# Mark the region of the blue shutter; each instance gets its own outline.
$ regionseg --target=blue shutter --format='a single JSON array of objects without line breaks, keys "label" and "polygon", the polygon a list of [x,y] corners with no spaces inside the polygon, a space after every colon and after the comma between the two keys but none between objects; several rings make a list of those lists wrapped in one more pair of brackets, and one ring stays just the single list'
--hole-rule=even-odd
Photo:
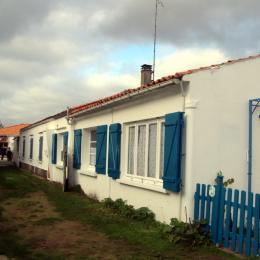
[{"label": "blue shutter", "polygon": [[68,132],[64,132],[63,139],[63,144],[64,146],[68,146]]},{"label": "blue shutter", "polygon": [[96,140],[97,138],[96,147],[96,173],[105,174],[106,172],[106,153],[107,135],[107,125],[101,125],[103,126],[98,126],[96,130]]},{"label": "blue shutter", "polygon": [[182,140],[183,118],[184,112],[177,112],[175,113],[167,114],[165,117],[165,133],[164,156],[164,166],[163,187],[166,189],[175,192],[179,192],[181,188],[181,168]]},{"label": "blue shutter", "polygon": [[33,159],[33,138],[31,138],[30,141],[30,159]]},{"label": "blue shutter", "polygon": [[57,134],[52,134],[52,164],[56,164],[57,162]]},{"label": "blue shutter", "polygon": [[108,162],[108,175],[114,179],[118,179],[120,175],[120,157],[121,137],[121,124],[118,123],[110,125],[109,130],[109,143]]},{"label": "blue shutter", "polygon": [[81,144],[82,130],[80,129],[76,130],[74,130],[74,146],[73,163],[73,168],[78,169],[80,169],[81,165]]},{"label": "blue shutter", "polygon": [[42,161],[43,147],[43,136],[40,136],[39,141],[39,161]]}]

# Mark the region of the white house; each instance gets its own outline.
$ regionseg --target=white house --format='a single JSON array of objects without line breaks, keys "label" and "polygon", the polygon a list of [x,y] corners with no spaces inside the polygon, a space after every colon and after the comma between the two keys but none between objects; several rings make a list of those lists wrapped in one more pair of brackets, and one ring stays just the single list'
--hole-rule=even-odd
[{"label": "white house", "polygon": [[145,81],[150,79],[151,67],[146,65],[142,67],[142,86],[135,89],[129,89],[94,102],[71,108],[58,114],[35,123],[22,130],[20,138],[20,165],[53,181],[63,183],[63,161],[64,147],[68,147],[68,181],[70,186],[80,184],[85,193],[91,196],[95,196],[100,200],[109,197],[113,199],[122,198],[136,207],[146,206],[154,211],[158,220],[168,222],[173,217],[185,220],[187,216],[193,218],[193,200],[196,183],[214,184],[217,172],[221,170],[226,178],[234,178],[234,188],[259,192],[260,182],[260,160],[256,160],[260,155],[260,129],[258,100],[252,103],[254,112],[252,116],[252,148],[249,152],[249,100],[260,98],[260,55],[174,74],[146,84]]},{"label": "white house", "polygon": [[[10,148],[12,152],[13,150],[18,151],[19,149],[19,137],[21,129],[29,125],[27,124],[20,124],[16,125],[13,125],[5,127],[0,128],[0,150],[4,149],[6,153],[7,148]],[[14,160],[18,161],[18,155],[16,151],[14,154]]]}]

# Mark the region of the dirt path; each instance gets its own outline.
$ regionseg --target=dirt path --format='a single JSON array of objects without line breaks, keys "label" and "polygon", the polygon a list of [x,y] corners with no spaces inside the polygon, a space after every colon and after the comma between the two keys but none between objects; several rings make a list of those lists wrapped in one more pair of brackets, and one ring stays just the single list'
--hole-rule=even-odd
[{"label": "dirt path", "polygon": [[119,258],[124,259],[124,256],[129,256],[133,254],[138,255],[138,251],[142,254],[139,248],[130,245],[123,241],[111,240],[102,233],[95,231],[91,226],[72,221],[65,220],[58,214],[42,192],[31,193],[28,197],[17,199],[9,199],[5,201],[3,205],[4,211],[4,222],[0,223],[0,229],[6,228],[14,230],[28,242],[34,253],[43,253],[47,255],[58,256],[62,256],[67,259],[79,257],[86,258],[90,256],[95,259],[115,259]]}]

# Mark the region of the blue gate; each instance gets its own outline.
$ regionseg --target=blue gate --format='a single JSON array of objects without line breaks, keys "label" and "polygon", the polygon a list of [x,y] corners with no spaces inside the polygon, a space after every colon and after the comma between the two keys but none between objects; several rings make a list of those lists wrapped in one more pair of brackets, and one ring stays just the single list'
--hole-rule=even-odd
[{"label": "blue gate", "polygon": [[259,230],[260,194],[253,195],[253,193],[247,193],[244,191],[233,190],[230,188],[226,189],[223,184],[223,176],[217,176],[217,183],[212,190],[212,185],[198,184],[196,186],[194,212],[194,221],[206,220],[209,226],[213,243],[219,246],[223,246],[230,249],[235,252],[249,256],[259,256]]}]

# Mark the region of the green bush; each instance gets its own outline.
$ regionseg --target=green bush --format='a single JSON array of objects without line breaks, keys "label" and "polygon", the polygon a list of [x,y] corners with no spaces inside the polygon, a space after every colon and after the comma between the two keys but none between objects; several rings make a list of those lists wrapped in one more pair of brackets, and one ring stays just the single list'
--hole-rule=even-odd
[{"label": "green bush", "polygon": [[167,236],[170,241],[174,244],[178,244],[178,243],[189,246],[194,247],[202,246],[205,245],[209,245],[211,242],[209,235],[209,231],[208,230],[206,221],[197,222],[191,223],[185,223],[175,218],[174,217],[171,221],[170,225],[165,228],[164,232]]},{"label": "green bush", "polygon": [[118,199],[114,201],[110,198],[106,198],[103,202],[104,206],[111,209],[115,212],[125,217],[140,221],[155,221],[155,216],[153,212],[148,208],[147,207],[143,207],[136,209],[131,205],[127,205],[126,201],[122,200],[123,199]]},{"label": "green bush", "polygon": [[145,207],[141,207],[141,208],[136,209],[132,217],[133,219],[140,220],[145,220],[154,221],[155,219],[155,215],[149,208]]}]

